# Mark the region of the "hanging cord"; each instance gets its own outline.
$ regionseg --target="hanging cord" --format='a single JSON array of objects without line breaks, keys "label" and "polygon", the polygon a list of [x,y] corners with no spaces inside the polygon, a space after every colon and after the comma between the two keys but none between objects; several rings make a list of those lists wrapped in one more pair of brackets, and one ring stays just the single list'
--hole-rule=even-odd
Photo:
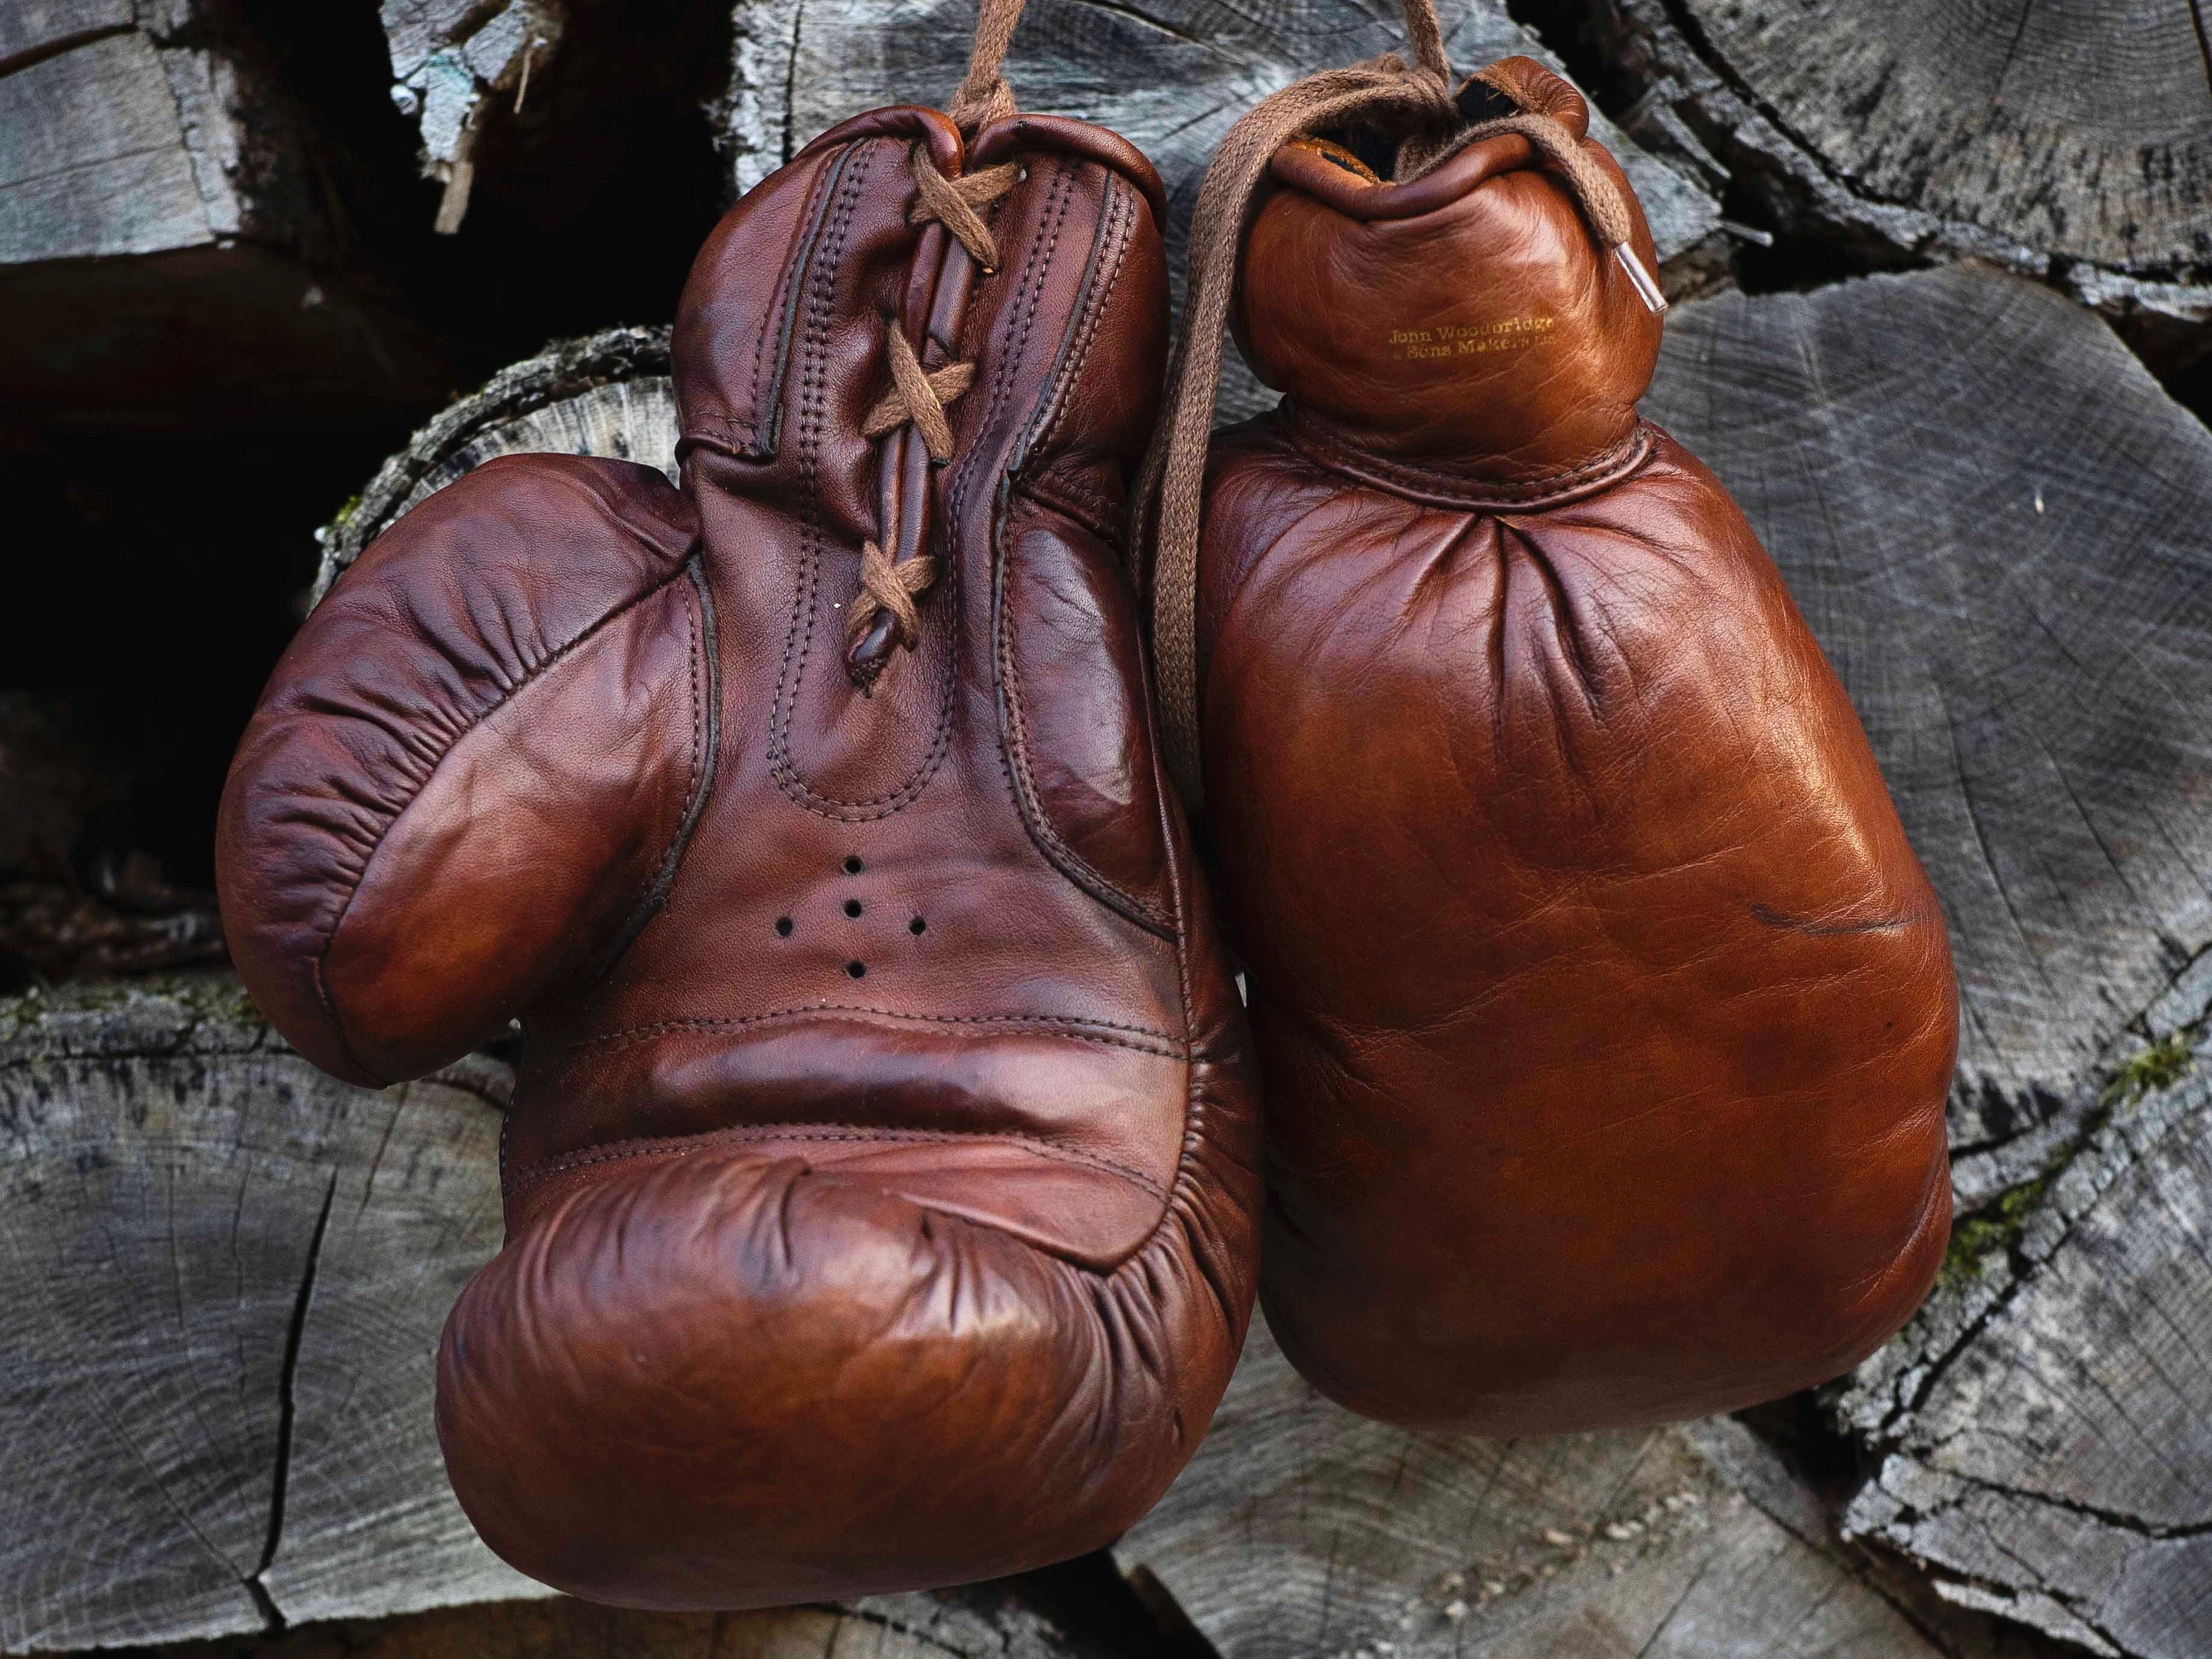
[{"label": "hanging cord", "polygon": [[[911,652],[919,643],[918,599],[939,577],[939,561],[921,553],[894,563],[875,538],[862,545],[860,592],[851,605],[847,623],[848,672],[866,690],[883,671],[890,640]],[[930,371],[895,322],[886,331],[886,355],[893,386],[862,419],[861,434],[872,442],[911,423],[933,464],[950,460],[955,445],[946,409],[974,385],[977,367],[971,362],[952,362]],[[936,166],[925,143],[916,143],[909,152],[909,167],[919,197],[908,216],[910,223],[940,222],[988,276],[1000,268],[999,250],[980,211],[1010,190],[1018,178],[1018,164],[1011,161],[949,179]],[[968,74],[945,111],[966,135],[1015,113],[1018,106],[1000,70],[1024,0],[981,0]]]},{"label": "hanging cord", "polygon": [[1407,32],[1415,65],[1390,54],[1352,68],[1319,73],[1275,93],[1238,120],[1208,167],[1194,213],[1183,330],[1169,374],[1164,418],[1156,429],[1138,487],[1139,584],[1152,599],[1153,648],[1165,759],[1179,793],[1194,812],[1203,805],[1196,646],[1197,555],[1206,464],[1228,315],[1249,206],[1274,152],[1285,142],[1356,118],[1411,130],[1399,156],[1405,183],[1438,165],[1469,143],[1499,132],[1518,132],[1559,168],[1598,238],[1620,258],[1647,306],[1657,313],[1666,303],[1631,246],[1634,218],[1619,188],[1559,121],[1528,111],[1473,126],[1462,126],[1432,0],[1403,0]]}]

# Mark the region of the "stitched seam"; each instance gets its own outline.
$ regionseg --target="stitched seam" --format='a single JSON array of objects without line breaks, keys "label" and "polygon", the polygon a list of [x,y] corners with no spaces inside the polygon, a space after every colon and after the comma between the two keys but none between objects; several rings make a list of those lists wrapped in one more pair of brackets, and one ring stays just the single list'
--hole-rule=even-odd
[{"label": "stitched seam", "polygon": [[[1016,777],[1015,798],[1026,828],[1042,843],[1048,857],[1099,897],[1109,894],[1158,928],[1172,928],[1174,920],[1161,908],[1104,874],[1066,842],[1052,822],[1038,792],[1027,736],[1026,716],[1016,653],[1017,638],[1013,608],[1002,603],[1000,608],[1000,672],[1006,692],[1009,759]],[[1079,376],[1125,264],[1132,218],[1127,191],[1116,174],[1108,173],[1108,215],[1101,228],[1102,237],[1112,240],[1112,264],[1103,283],[1094,284],[1079,322],[1078,343],[1062,369],[1054,406],[1042,432],[1029,447],[1032,453],[1045,447],[1071,406],[1066,392]],[[993,544],[1002,564],[1007,514],[1001,519]]]},{"label": "stitched seam", "polygon": [[[1006,406],[1017,364],[1022,360],[1038,311],[1045,276],[1064,220],[1072,170],[1064,161],[1056,161],[1047,194],[1043,216],[1049,225],[1048,233],[1032,240],[1015,301],[1005,314],[1018,319],[994,379],[990,399],[977,431],[987,434]],[[956,528],[963,520],[980,465],[972,453],[969,463],[961,467],[952,491],[951,520]]]},{"label": "stitched seam", "polygon": [[1018,795],[1025,824],[1064,864],[1074,866],[1079,880],[1104,888],[1161,928],[1173,927],[1173,920],[1163,909],[1100,872],[1059,834],[1045,811],[1036,787],[1026,735],[1026,722],[1021,700],[1021,678],[1016,659],[1012,607],[1001,610],[1005,653],[1001,670],[1008,689],[1007,708],[1010,728],[1008,750],[1020,785]]},{"label": "stitched seam", "polygon": [[567,1046],[568,1054],[619,1050],[661,1036],[736,1031],[771,1023],[819,1017],[863,1016],[911,1024],[1027,1030],[1037,1034],[1103,1042],[1176,1058],[1188,1047],[1169,1033],[1139,1025],[1070,1017],[1018,1013],[981,1016],[924,1015],[859,1005],[823,1004],[732,1017],[679,1017],[575,1040]]},{"label": "stitched seam", "polygon": [[1638,470],[1651,453],[1651,428],[1643,421],[1615,447],[1584,465],[1522,485],[1478,486],[1361,452],[1319,426],[1315,416],[1294,407],[1284,428],[1291,443],[1315,463],[1364,484],[1413,495],[1427,504],[1500,511],[1525,510],[1563,505],[1577,495],[1593,492]]},{"label": "stitched seam", "polygon": [[323,977],[325,964],[378,852],[392,828],[418,797],[441,764],[465,738],[495,714],[507,706],[609,625],[655,596],[687,573],[688,559],[671,574],[609,611],[526,671],[522,677],[453,732],[410,784],[408,799],[380,828],[351,878],[345,901],[333,920],[315,957],[317,982],[336,1021],[336,1012]]},{"label": "stitched seam", "polygon": [[713,702],[719,688],[710,659],[714,635],[711,599],[699,556],[694,556],[684,566],[693,588],[689,647],[692,735],[684,809],[645,889],[606,953],[605,958],[587,978],[610,970],[665,901],[701,814],[715,772],[713,748],[720,728]]},{"label": "stitched seam", "polygon": [[744,1126],[687,1136],[643,1138],[618,1143],[585,1155],[562,1158],[517,1172],[513,1180],[518,1189],[580,1169],[635,1159],[685,1156],[723,1145],[771,1140],[820,1144],[919,1145],[1006,1144],[1030,1149],[1052,1160],[1095,1168],[1127,1180],[1165,1201],[1169,1189],[1142,1171],[1101,1154],[1011,1131],[929,1131],[768,1124]]},{"label": "stitched seam", "polygon": [[843,168],[840,191],[819,245],[811,254],[805,303],[806,329],[799,403],[801,479],[806,508],[802,522],[800,577],[787,638],[780,685],[772,720],[770,759],[780,784],[784,783],[783,754],[806,654],[805,625],[811,616],[817,586],[821,547],[817,458],[819,443],[822,383],[825,380],[830,305],[846,230],[866,167]]},{"label": "stitched seam", "polygon": [[1105,492],[1084,489],[1051,466],[1023,483],[1020,493],[1033,501],[1052,508],[1070,518],[1126,560],[1126,552],[1121,544],[1127,514],[1117,513]]},{"label": "stitched seam", "polygon": [[[1011,484],[995,491],[988,528],[991,555],[992,600],[994,612],[1002,613],[1005,566],[1001,540],[1004,514]],[[1069,188],[1073,170],[1062,159],[1055,159],[1054,175],[1048,188],[1046,213],[1054,220],[1050,240],[1056,245],[1059,214],[1064,210],[1063,188]],[[1014,776],[1005,743],[996,744],[1001,777],[1007,792],[1007,799],[1027,832],[1029,824],[1021,790]],[[1004,408],[1018,350],[1010,348],[995,377],[986,424]],[[966,499],[975,473],[973,465],[963,469],[954,489],[954,523],[964,518]],[[1042,237],[1031,244],[1023,277],[1024,289],[1047,240]],[[1040,272],[1030,313],[1020,323],[1019,343],[1024,346],[1043,281]],[[1000,647],[995,629],[992,644],[994,672],[1000,659]],[[994,696],[1003,696],[1003,688],[994,686]],[[994,619],[1002,627],[1002,616]]]},{"label": "stitched seam", "polygon": [[357,1071],[376,1081],[378,1086],[388,1086],[389,1080],[383,1079],[380,1073],[364,1064],[356,1052],[329,988],[325,970],[325,961],[328,947],[311,959],[312,979],[319,999],[322,1003],[342,1053]]},{"label": "stitched seam", "polygon": [[[828,321],[835,282],[835,270],[826,289],[817,289],[810,306],[809,335],[813,380],[804,418],[811,422],[801,447],[808,507],[804,575],[786,646],[786,672],[772,725],[770,771],[786,798],[816,817],[840,823],[867,823],[896,815],[917,799],[949,751],[957,677],[956,667],[960,637],[958,563],[951,558],[941,609],[949,609],[947,659],[938,720],[930,746],[906,781],[885,793],[857,801],[823,795],[799,775],[790,755],[790,736],[815,629],[826,539],[820,528],[816,463],[823,423],[820,414],[826,380]],[[839,204],[838,261],[859,194],[856,184],[851,199]],[[795,668],[790,659],[794,641],[799,653]]]}]

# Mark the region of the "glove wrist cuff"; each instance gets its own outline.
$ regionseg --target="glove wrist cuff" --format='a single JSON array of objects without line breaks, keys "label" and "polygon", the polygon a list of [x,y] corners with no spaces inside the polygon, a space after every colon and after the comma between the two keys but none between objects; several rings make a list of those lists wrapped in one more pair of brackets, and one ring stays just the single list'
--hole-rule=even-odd
[{"label": "glove wrist cuff", "polygon": [[1307,458],[1331,471],[1424,505],[1492,511],[1531,511],[1559,506],[1602,490],[1636,472],[1650,457],[1656,428],[1638,419],[1620,440],[1577,465],[1510,482],[1440,463],[1418,464],[1387,456],[1361,443],[1351,429],[1286,398],[1279,409],[1285,434]]}]

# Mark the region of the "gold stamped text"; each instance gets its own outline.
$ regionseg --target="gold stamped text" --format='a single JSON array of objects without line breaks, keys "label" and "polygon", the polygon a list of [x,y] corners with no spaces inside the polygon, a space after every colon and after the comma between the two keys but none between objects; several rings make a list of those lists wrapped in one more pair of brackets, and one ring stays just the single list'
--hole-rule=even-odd
[{"label": "gold stamped text", "polygon": [[1440,325],[1431,329],[1392,331],[1387,342],[1397,361],[1419,361],[1526,349],[1556,327],[1555,317],[1527,315],[1477,325]]}]

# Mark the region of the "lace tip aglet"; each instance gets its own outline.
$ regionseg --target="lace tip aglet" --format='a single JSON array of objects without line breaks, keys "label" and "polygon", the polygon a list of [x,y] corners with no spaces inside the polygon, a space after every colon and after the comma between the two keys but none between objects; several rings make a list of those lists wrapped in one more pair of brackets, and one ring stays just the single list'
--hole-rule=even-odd
[{"label": "lace tip aglet", "polygon": [[1653,315],[1663,315],[1670,307],[1656,278],[1646,267],[1630,244],[1624,242],[1614,246],[1613,252],[1615,259],[1627,276],[1637,294]]}]

